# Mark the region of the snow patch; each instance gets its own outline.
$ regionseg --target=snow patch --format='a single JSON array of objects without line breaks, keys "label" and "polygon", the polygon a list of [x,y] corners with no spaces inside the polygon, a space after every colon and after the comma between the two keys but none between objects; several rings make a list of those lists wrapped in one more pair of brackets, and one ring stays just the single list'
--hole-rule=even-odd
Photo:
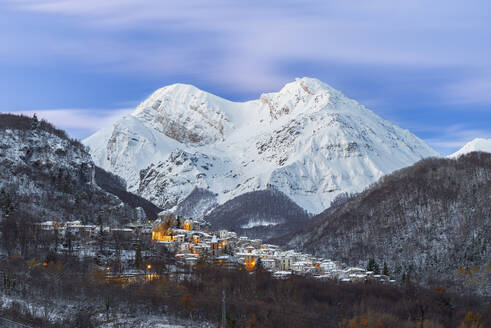
[{"label": "snow patch", "polygon": [[267,227],[271,226],[275,226],[282,223],[283,222],[275,221],[270,221],[258,219],[250,219],[247,224],[241,225],[241,228],[244,229],[250,229],[256,227],[263,226]]}]

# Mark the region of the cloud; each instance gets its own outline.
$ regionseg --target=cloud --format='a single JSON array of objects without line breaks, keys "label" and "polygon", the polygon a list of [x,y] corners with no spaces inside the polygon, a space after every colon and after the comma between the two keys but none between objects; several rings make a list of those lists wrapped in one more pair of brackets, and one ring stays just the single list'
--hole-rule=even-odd
[{"label": "cloud", "polygon": [[[269,1],[231,2],[219,0],[201,1],[171,1],[149,0],[144,2],[127,0],[17,0],[7,2],[10,9],[51,16],[60,27],[67,25],[78,33],[76,40],[62,29],[56,29],[46,38],[44,46],[33,39],[40,51],[85,61],[94,70],[148,74],[200,76],[214,83],[256,90],[283,82],[288,73],[283,70],[282,63],[297,60],[318,62],[345,63],[356,65],[376,65],[427,68],[463,66],[478,68],[491,68],[488,58],[490,47],[482,44],[490,25],[486,15],[481,13],[489,4],[485,1],[449,5],[447,1],[425,1],[397,2],[381,0],[367,2],[353,1]],[[70,17],[68,21],[59,18]]]},{"label": "cloud", "polygon": [[491,104],[491,74],[487,75],[480,75],[454,82],[447,86],[445,95],[450,102],[461,105],[476,104],[474,105]]}]

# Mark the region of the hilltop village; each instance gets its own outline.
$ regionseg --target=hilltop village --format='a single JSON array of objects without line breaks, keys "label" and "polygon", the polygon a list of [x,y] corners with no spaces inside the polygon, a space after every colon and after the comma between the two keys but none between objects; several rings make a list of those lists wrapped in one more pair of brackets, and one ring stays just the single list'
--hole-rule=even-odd
[{"label": "hilltop village", "polygon": [[[250,239],[244,236],[238,236],[234,231],[222,230],[215,232],[209,232],[207,222],[177,217],[173,214],[165,213],[154,221],[131,223],[119,228],[114,228],[101,225],[84,225],[79,221],[73,221],[62,224],[52,221],[43,222],[38,224],[40,231],[45,233],[47,237],[55,235],[60,242],[60,251],[76,252],[81,256],[98,257],[100,252],[100,236],[105,235],[107,240],[105,253],[107,256],[102,264],[107,266],[108,275],[116,272],[120,274],[132,274],[135,270],[125,270],[123,263],[141,257],[143,261],[162,254],[173,255],[177,263],[192,268],[200,259],[214,264],[231,268],[244,269],[252,272],[259,269],[268,270],[275,278],[285,279],[293,274],[312,277],[318,279],[335,279],[342,282],[357,282],[370,280],[393,283],[389,276],[357,267],[350,267],[343,263],[289,250],[283,250],[278,246],[264,243],[259,239]],[[121,245],[138,245],[138,242],[148,245],[152,251],[144,251],[140,254]],[[113,261],[117,255],[119,264],[116,269],[109,265]],[[149,273],[153,270],[151,264],[144,265],[145,273]],[[76,243],[83,240],[83,243]]]}]

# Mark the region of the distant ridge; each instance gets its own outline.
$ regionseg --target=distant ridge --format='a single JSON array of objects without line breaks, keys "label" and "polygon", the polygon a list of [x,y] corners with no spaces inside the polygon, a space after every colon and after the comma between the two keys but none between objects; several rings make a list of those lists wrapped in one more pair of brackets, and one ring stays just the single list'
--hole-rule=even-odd
[{"label": "distant ridge", "polygon": [[456,152],[448,156],[450,158],[457,158],[462,155],[475,151],[479,151],[491,153],[491,139],[477,138],[467,143],[460,149]]}]

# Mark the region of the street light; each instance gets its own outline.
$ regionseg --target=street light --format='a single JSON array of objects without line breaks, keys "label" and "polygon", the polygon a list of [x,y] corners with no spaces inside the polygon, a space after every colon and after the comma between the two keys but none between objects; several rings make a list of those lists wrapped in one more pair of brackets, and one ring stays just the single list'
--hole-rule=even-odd
[{"label": "street light", "polygon": [[152,268],[151,264],[148,264],[147,267],[148,271],[149,270]]}]

